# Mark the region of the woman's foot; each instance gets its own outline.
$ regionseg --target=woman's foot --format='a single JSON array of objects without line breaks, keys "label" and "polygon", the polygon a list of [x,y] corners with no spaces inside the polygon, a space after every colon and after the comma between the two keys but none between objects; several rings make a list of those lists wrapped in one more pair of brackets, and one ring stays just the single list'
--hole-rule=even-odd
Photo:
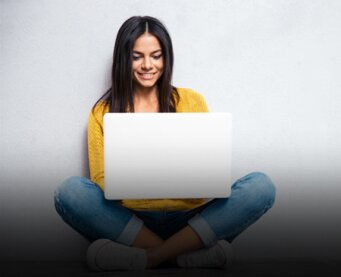
[{"label": "woman's foot", "polygon": [[142,270],[146,268],[147,262],[146,250],[138,248],[126,246],[112,241],[107,239],[98,239],[92,243],[88,249],[87,254],[87,263],[90,268],[95,271],[104,271],[127,270]]},{"label": "woman's foot", "polygon": [[206,248],[191,252],[180,255],[177,258],[177,262],[180,267],[187,268],[226,268],[232,262],[233,258],[233,253],[231,245],[225,240],[219,240],[215,245],[210,248]]}]

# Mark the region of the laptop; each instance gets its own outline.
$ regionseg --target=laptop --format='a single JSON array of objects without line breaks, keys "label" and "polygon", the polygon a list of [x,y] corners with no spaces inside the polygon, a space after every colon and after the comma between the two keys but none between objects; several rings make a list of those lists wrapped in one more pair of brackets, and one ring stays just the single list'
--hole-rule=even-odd
[{"label": "laptop", "polygon": [[231,166],[232,115],[228,113],[106,113],[103,118],[104,132],[104,190],[105,198],[113,200],[129,199],[221,198],[230,196]]}]

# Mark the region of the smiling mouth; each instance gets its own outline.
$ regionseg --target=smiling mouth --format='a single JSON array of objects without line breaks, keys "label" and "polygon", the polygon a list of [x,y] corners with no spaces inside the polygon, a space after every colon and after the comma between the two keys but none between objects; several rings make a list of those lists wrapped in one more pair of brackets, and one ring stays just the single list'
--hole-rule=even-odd
[{"label": "smiling mouth", "polygon": [[156,73],[138,73],[138,75],[142,78],[140,79],[148,80],[153,78]]}]

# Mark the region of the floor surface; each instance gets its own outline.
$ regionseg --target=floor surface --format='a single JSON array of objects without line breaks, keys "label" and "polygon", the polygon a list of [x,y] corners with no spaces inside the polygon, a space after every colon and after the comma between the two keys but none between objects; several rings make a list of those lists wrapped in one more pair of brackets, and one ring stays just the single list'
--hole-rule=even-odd
[{"label": "floor surface", "polygon": [[168,268],[163,268],[141,271],[127,271],[105,272],[91,272],[88,268],[85,263],[66,263],[60,262],[56,263],[46,262],[37,262],[33,263],[27,262],[0,262],[0,277],[11,276],[33,276],[37,277],[44,276],[58,277],[69,276],[76,277],[80,276],[104,277],[113,276],[118,277],[122,276],[126,277],[131,276],[149,276],[154,277],[158,276],[173,277],[202,277],[215,276],[220,277],[224,276],[226,277],[263,276],[261,277],[274,276],[279,277],[286,276],[306,276],[337,277],[341,277],[341,261],[290,261],[282,262],[279,261],[275,262],[237,262],[232,265],[227,270],[211,269],[190,269]]}]

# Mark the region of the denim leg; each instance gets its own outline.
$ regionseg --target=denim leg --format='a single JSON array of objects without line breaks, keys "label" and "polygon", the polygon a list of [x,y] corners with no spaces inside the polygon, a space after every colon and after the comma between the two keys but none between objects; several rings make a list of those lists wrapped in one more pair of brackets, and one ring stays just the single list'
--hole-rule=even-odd
[{"label": "denim leg", "polygon": [[67,179],[56,189],[54,197],[56,210],[63,220],[89,240],[92,241],[101,238],[105,238],[127,245],[131,245],[141,228],[143,223],[140,219],[136,217],[132,211],[122,206],[118,200],[105,200],[103,192],[99,186],[86,178],[74,176]]},{"label": "denim leg", "polygon": [[206,247],[210,247],[219,240],[224,239],[231,241],[249,226],[262,216],[266,211],[272,207],[275,199],[275,187],[271,180],[265,174],[258,172],[253,172],[241,178],[234,183],[231,188],[231,194],[229,198],[219,198],[215,199],[202,211],[188,221],[188,223],[196,232],[200,237]]}]

